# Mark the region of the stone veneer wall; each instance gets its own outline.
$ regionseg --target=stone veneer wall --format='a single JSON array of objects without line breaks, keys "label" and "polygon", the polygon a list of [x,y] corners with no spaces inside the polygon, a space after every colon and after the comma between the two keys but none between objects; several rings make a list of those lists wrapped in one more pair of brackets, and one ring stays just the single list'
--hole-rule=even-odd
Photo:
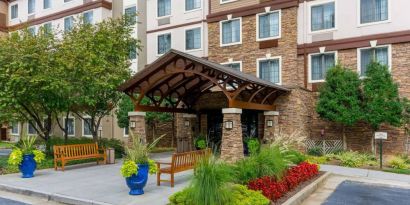
[{"label": "stone veneer wall", "polygon": [[[157,147],[176,147],[177,143],[176,138],[176,132],[175,134],[175,138],[173,139],[172,121],[168,121],[166,122],[162,122],[156,123],[155,133],[155,137],[159,137],[165,134],[165,136],[158,142]],[[153,126],[146,125],[146,129],[147,139],[150,144],[154,139],[154,131],[152,127]],[[175,133],[176,131],[176,126],[175,128]]]}]

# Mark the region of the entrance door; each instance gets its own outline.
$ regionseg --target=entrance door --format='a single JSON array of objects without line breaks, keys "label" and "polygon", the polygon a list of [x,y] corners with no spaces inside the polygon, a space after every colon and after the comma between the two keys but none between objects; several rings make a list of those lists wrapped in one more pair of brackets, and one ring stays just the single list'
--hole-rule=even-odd
[{"label": "entrance door", "polygon": [[2,141],[6,141],[7,139],[7,128],[1,128],[0,135],[1,135],[1,139]]},{"label": "entrance door", "polygon": [[208,128],[207,133],[208,140],[212,149],[216,151],[219,151],[221,143],[222,137],[222,132],[223,116],[221,110],[209,110],[205,112],[207,115],[207,124]]}]

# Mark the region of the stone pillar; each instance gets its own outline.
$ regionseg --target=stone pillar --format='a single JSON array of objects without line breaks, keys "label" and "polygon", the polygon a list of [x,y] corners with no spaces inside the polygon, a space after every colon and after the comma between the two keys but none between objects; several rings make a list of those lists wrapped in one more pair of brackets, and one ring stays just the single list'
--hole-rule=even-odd
[{"label": "stone pillar", "polygon": [[[236,162],[244,157],[243,142],[242,134],[241,119],[242,109],[232,108],[226,108],[222,109],[223,117],[222,139],[221,148],[221,157],[224,161],[229,162]],[[226,122],[232,122],[232,129],[226,128]]]},{"label": "stone pillar", "polygon": [[[264,114],[265,118],[264,129],[264,141],[268,143],[272,143],[274,140],[276,135],[277,137],[279,133],[279,112],[277,111],[265,111]],[[271,124],[272,126],[269,125]]]},{"label": "stone pillar", "polygon": [[207,119],[208,121],[207,116],[207,114],[201,114],[200,117],[200,133],[206,136],[208,134],[207,131],[208,133]]},{"label": "stone pillar", "polygon": [[[144,112],[130,112],[128,113],[130,124],[129,122],[130,126],[129,131],[133,133],[135,137],[136,136],[139,136],[142,141],[142,142],[147,143],[146,128],[145,117],[146,113]],[[131,142],[132,138],[130,136],[129,140],[129,144]]]}]

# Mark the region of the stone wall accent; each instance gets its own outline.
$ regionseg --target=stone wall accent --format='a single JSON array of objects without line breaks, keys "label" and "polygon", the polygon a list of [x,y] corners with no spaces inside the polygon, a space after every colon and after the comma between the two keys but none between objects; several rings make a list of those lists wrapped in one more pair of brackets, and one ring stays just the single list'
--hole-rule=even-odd
[{"label": "stone wall accent", "polygon": [[[176,114],[176,125],[177,129],[176,133],[177,145],[177,151],[180,152],[185,152],[190,151],[194,149],[194,146],[193,141],[197,133],[198,123],[197,116],[194,114],[184,114],[178,113],[180,114]],[[186,122],[189,122],[189,125],[186,124]]]},{"label": "stone wall accent", "polygon": [[[279,112],[275,111],[267,111],[265,112],[264,113],[265,118],[264,125],[264,142],[269,143],[273,142],[275,138],[279,133]],[[269,122],[270,121],[272,121],[272,125],[270,127]]]},{"label": "stone wall accent", "polygon": [[147,141],[150,143],[154,141],[154,136],[156,137],[155,138],[159,137],[165,134],[165,136],[158,142],[157,147],[176,147],[177,143],[176,136],[176,129],[175,127],[175,132],[173,136],[173,131],[172,127],[173,121],[167,121],[165,122],[159,122],[155,124],[155,134],[154,134],[154,130],[152,126],[146,125],[146,129]]},{"label": "stone wall accent", "polygon": [[[130,122],[130,131],[135,135],[136,135],[140,136],[141,140],[145,143],[147,142],[146,133],[146,129],[145,117],[146,113],[144,112],[129,112],[128,114]],[[132,142],[132,138],[130,137],[129,136],[128,143],[130,143]],[[135,122],[135,127],[132,127],[132,123],[133,125]]]},{"label": "stone wall accent", "polygon": [[206,136],[208,133],[207,134],[208,130],[208,125],[207,114],[201,114],[200,117],[200,133]]},{"label": "stone wall accent", "polygon": [[[221,160],[222,159],[227,162],[235,162],[243,158],[244,155],[242,135],[241,120],[242,109],[232,108],[226,108],[222,110],[223,114],[223,123],[224,121],[222,132],[221,156]],[[233,122],[233,129],[227,129],[224,122],[231,121]]]}]

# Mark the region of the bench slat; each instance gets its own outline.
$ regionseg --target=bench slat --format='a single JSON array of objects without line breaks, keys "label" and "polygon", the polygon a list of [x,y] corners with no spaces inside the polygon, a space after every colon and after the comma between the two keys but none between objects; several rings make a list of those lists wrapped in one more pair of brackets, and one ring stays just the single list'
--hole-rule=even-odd
[{"label": "bench slat", "polygon": [[97,142],[92,144],[87,144],[65,145],[56,145],[53,147],[54,151],[54,157],[55,169],[57,170],[58,166],[57,162],[61,162],[62,166],[62,170],[64,171],[64,166],[67,161],[83,159],[89,159],[96,158],[98,163],[98,159],[103,158],[105,163],[106,159],[106,155],[105,150],[103,150],[104,154],[100,154]]}]

